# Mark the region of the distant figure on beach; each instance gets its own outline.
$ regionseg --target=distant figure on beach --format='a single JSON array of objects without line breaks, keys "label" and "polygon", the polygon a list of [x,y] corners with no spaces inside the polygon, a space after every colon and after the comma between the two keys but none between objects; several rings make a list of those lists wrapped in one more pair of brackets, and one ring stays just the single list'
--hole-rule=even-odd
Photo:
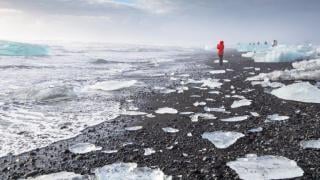
[{"label": "distant figure on beach", "polygon": [[223,64],[223,60],[224,50],[224,41],[220,41],[218,45],[217,46],[218,53],[220,66],[224,65]]},{"label": "distant figure on beach", "polygon": [[278,41],[276,40],[274,40],[272,46],[272,47],[276,47],[278,45]]}]

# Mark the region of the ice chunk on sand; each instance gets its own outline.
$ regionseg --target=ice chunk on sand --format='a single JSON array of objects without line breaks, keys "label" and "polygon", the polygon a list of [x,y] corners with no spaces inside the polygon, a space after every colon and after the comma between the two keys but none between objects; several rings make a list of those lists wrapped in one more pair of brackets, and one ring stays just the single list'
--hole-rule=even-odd
[{"label": "ice chunk on sand", "polygon": [[138,82],[135,80],[125,81],[121,81],[111,80],[109,81],[97,82],[97,83],[91,86],[90,85],[90,89],[105,91],[112,91],[121,89],[130,87],[136,84]]},{"label": "ice chunk on sand", "polygon": [[296,101],[308,103],[320,103],[320,89],[317,87],[313,85],[312,85],[308,82],[298,82],[300,83],[296,83],[289,85],[283,87],[272,91],[271,94],[272,94],[282,99]]},{"label": "ice chunk on sand", "polygon": [[160,114],[177,114],[178,112],[176,109],[167,107],[162,107],[164,108],[159,108],[159,109],[155,111],[155,113]]},{"label": "ice chunk on sand", "polygon": [[212,119],[216,119],[216,118],[213,114],[205,113],[197,113],[195,114],[190,116],[192,122],[198,122],[199,118],[202,118],[207,120]]},{"label": "ice chunk on sand", "polygon": [[178,114],[185,115],[189,115],[195,113],[193,112],[181,112]]},{"label": "ice chunk on sand", "polygon": [[235,161],[228,162],[227,165],[237,173],[241,179],[248,180],[260,180],[279,179],[283,179],[299,177],[303,176],[304,173],[302,169],[298,166],[296,162],[285,157],[279,156],[275,156],[269,155],[257,157],[257,155],[246,155],[246,158],[239,158]]},{"label": "ice chunk on sand", "polygon": [[122,115],[134,116],[147,115],[147,113],[138,111],[132,111],[128,110],[130,111],[125,110],[120,113]]},{"label": "ice chunk on sand", "polygon": [[151,155],[157,152],[153,149],[151,148],[145,148],[144,151],[144,155],[147,156]]},{"label": "ice chunk on sand", "polygon": [[259,113],[255,112],[250,112],[251,115],[255,117],[259,117],[261,115]]},{"label": "ice chunk on sand", "polygon": [[142,126],[135,126],[131,127],[126,127],[125,130],[130,131],[135,131],[140,130],[144,127]]},{"label": "ice chunk on sand", "polygon": [[214,79],[209,79],[211,78],[204,80],[203,81],[203,85],[202,83],[201,87],[207,87],[211,89],[218,88],[220,88],[222,85],[222,83],[218,82],[220,80]]},{"label": "ice chunk on sand", "polygon": [[281,116],[278,114],[274,114],[272,115],[268,115],[266,121],[267,122],[277,121],[281,121],[289,119],[289,116]]},{"label": "ice chunk on sand", "polygon": [[221,119],[221,121],[226,122],[236,122],[243,121],[249,118],[249,116],[247,115],[243,115],[245,116],[238,116],[229,118]]},{"label": "ice chunk on sand", "polygon": [[240,138],[245,136],[244,134],[237,132],[216,131],[214,132],[204,132],[206,133],[202,134],[202,138],[205,139],[209,140],[212,143],[218,148],[221,149],[227,148],[233,144]]},{"label": "ice chunk on sand", "polygon": [[174,128],[168,127],[164,128],[162,128],[163,131],[169,133],[175,133],[179,132],[179,130]]},{"label": "ice chunk on sand", "polygon": [[[214,60],[214,63],[218,64],[219,62],[220,64],[220,60]],[[223,60],[223,63],[228,63],[228,60]]]},{"label": "ice chunk on sand", "polygon": [[243,96],[239,95],[232,95],[233,98],[243,99],[247,99]]},{"label": "ice chunk on sand", "polygon": [[259,128],[253,128],[247,131],[254,133],[260,132],[264,130],[263,129],[262,127],[257,127]]},{"label": "ice chunk on sand", "polygon": [[212,74],[222,74],[226,72],[225,70],[213,70],[208,73]]},{"label": "ice chunk on sand", "polygon": [[118,152],[118,150],[105,150],[101,152],[108,154],[113,154]]},{"label": "ice chunk on sand", "polygon": [[242,99],[237,101],[236,102],[235,100],[231,106],[231,108],[236,108],[244,106],[248,106],[251,105],[251,100],[246,99]]},{"label": "ice chunk on sand", "polygon": [[153,169],[146,167],[140,167],[135,163],[125,163],[119,162],[121,163],[116,163],[104,166],[104,167],[96,169],[94,172],[95,174],[95,178],[99,180],[129,180],[127,179],[134,180],[171,180],[171,177],[165,175],[161,170],[157,169]]},{"label": "ice chunk on sand", "polygon": [[304,148],[305,149],[320,149],[320,139],[316,140],[305,140],[300,142],[300,146]]},{"label": "ice chunk on sand", "polygon": [[75,144],[69,147],[70,152],[77,154],[83,154],[88,153],[94,151],[98,151],[102,149],[103,148],[90,143],[77,143],[79,144]]},{"label": "ice chunk on sand", "polygon": [[227,111],[226,110],[223,106],[219,108],[215,108],[207,107],[208,106],[204,107],[204,111],[209,112],[218,112],[227,113],[231,113]]},{"label": "ice chunk on sand", "polygon": [[277,82],[270,82],[270,81],[269,79],[265,79],[262,81],[253,81],[250,83],[254,86],[257,85],[261,85],[263,87],[278,88],[283,87],[284,85],[283,83]]},{"label": "ice chunk on sand", "polygon": [[86,179],[88,178],[84,178],[82,175],[73,173],[74,172],[67,172],[63,171],[63,172],[54,173],[45,175],[38,176],[33,178],[27,178],[27,180],[79,180]]},{"label": "ice chunk on sand", "polygon": [[206,102],[198,102],[198,101],[192,104],[196,107],[201,106],[205,106],[206,104]]},{"label": "ice chunk on sand", "polygon": [[220,94],[220,92],[218,91],[210,91],[207,93],[212,94]]}]

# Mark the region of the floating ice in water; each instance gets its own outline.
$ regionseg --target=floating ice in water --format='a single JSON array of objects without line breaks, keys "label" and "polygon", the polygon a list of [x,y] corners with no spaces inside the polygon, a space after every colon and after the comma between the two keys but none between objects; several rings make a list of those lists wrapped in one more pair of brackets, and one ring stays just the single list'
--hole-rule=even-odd
[{"label": "floating ice in water", "polygon": [[289,119],[289,116],[281,116],[278,114],[274,114],[272,115],[268,115],[266,119],[266,122],[279,121],[281,121]]},{"label": "floating ice in water", "polygon": [[259,128],[253,128],[247,131],[254,133],[260,132],[264,130],[263,129],[262,127],[257,127]]},{"label": "floating ice in water", "polygon": [[236,108],[244,106],[248,106],[251,105],[251,100],[246,99],[242,99],[237,101],[236,102],[235,100],[231,106],[231,108]]},{"label": "floating ice in water", "polygon": [[0,56],[47,56],[48,54],[48,47],[40,45],[31,44],[15,42],[4,41],[0,41]]},{"label": "floating ice in water", "polygon": [[316,139],[318,140],[305,140],[300,142],[300,146],[304,148],[305,149],[320,149],[320,139]]},{"label": "floating ice in water", "polygon": [[91,86],[90,85],[90,89],[105,91],[112,91],[121,89],[130,87],[136,84],[138,82],[135,80],[125,81],[121,81],[111,80],[109,81],[97,82],[97,83]]},{"label": "floating ice in water", "polygon": [[212,143],[218,148],[221,149],[227,148],[233,144],[240,138],[245,136],[244,134],[237,132],[236,132],[216,131],[214,132],[204,132],[206,133],[202,134],[202,138],[205,139],[209,140]]},{"label": "floating ice in water", "polygon": [[[214,63],[218,64],[219,62],[220,64],[220,60],[214,60]],[[228,63],[228,60],[223,60],[223,63]]]},{"label": "floating ice in water", "polygon": [[208,73],[212,74],[222,74],[226,72],[225,70],[213,70]]},{"label": "floating ice in water", "polygon": [[185,115],[189,115],[195,113],[193,112],[181,112],[178,114]]},{"label": "floating ice in water", "polygon": [[216,119],[216,118],[213,114],[205,113],[197,113],[195,114],[190,116],[192,122],[198,122],[199,118],[205,119],[208,120],[212,119]]},{"label": "floating ice in water", "polygon": [[192,104],[196,107],[201,106],[205,106],[206,104],[206,102],[198,102],[198,101]]},{"label": "floating ice in water", "polygon": [[164,108],[159,108],[159,109],[155,111],[155,113],[160,114],[176,114],[179,112],[175,109],[167,107],[162,107]]},{"label": "floating ice in water", "polygon": [[69,147],[70,152],[77,154],[83,154],[88,153],[94,151],[98,151],[102,149],[102,147],[96,146],[94,144],[88,143],[80,143],[73,145]]},{"label": "floating ice in water", "polygon": [[295,68],[291,70],[280,71],[276,71],[268,73],[261,73],[258,75],[253,77],[247,78],[247,80],[254,81],[260,81],[266,79],[270,79],[271,81],[284,80],[320,80],[320,59],[314,59],[316,60],[301,61],[292,63],[292,66]]},{"label": "floating ice in water", "polygon": [[153,149],[151,148],[145,148],[144,151],[144,155],[147,156],[151,155],[157,152]]},{"label": "floating ice in water", "polygon": [[243,115],[245,116],[238,116],[229,118],[221,119],[221,121],[226,122],[236,122],[243,121],[249,118],[249,116],[247,115]]},{"label": "floating ice in water", "polygon": [[140,167],[135,163],[123,163],[119,162],[121,163],[116,163],[104,166],[105,167],[99,168],[98,168],[94,171],[95,175],[95,179],[100,180],[129,180],[127,179],[134,180],[169,180],[173,179],[169,176],[166,176],[161,170],[157,169],[153,169],[146,167]]},{"label": "floating ice in water", "polygon": [[204,106],[204,111],[209,112],[218,112],[229,113],[231,112],[225,111],[227,110],[223,107],[217,108],[211,108],[206,106],[205,108]]},{"label": "floating ice in water", "polygon": [[268,155],[259,157],[251,154],[246,156],[245,158],[239,158],[235,161],[228,162],[227,165],[237,173],[241,179],[248,180],[259,180],[280,179],[285,179],[299,177],[303,176],[304,172],[297,164],[296,162],[285,157]]},{"label": "floating ice in water", "polygon": [[308,82],[298,82],[300,83],[296,83],[289,85],[283,87],[272,91],[271,94],[272,94],[282,99],[296,101],[308,103],[320,103],[320,89],[317,87],[313,85],[312,85]]},{"label": "floating ice in water", "polygon": [[63,172],[54,173],[45,175],[41,175],[36,177],[30,178],[25,179],[28,180],[82,180],[82,179],[84,180],[89,178],[90,177],[85,177],[79,174],[76,174],[72,172],[67,172],[63,171]]},{"label": "floating ice in water", "polygon": [[179,132],[179,130],[174,128],[168,127],[164,128],[162,128],[163,131],[169,133],[175,133]]},{"label": "floating ice in water", "polygon": [[247,99],[243,96],[239,95],[232,95],[233,98],[243,99]]},{"label": "floating ice in water", "polygon": [[216,79],[212,79],[208,78],[210,79],[203,80],[203,85],[202,83],[201,87],[207,87],[211,89],[220,88],[222,85],[223,84],[217,81],[220,81]]},{"label": "floating ice in water", "polygon": [[251,115],[255,117],[259,117],[261,115],[259,113],[255,112],[250,112]]},{"label": "floating ice in water", "polygon": [[135,131],[140,130],[144,127],[142,126],[135,126],[131,127],[126,127],[125,130],[130,131]]}]

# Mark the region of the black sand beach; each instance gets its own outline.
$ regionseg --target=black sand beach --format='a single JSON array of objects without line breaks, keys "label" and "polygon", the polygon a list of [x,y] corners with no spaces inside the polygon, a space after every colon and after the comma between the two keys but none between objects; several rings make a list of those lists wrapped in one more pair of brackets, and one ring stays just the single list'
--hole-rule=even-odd
[{"label": "black sand beach", "polygon": [[[282,100],[265,92],[265,89],[260,86],[252,86],[250,82],[245,80],[254,73],[267,72],[292,68],[290,63],[256,63],[251,60],[242,58],[240,54],[234,51],[228,51],[225,59],[230,60],[221,67],[212,61],[218,59],[211,54],[200,54],[180,62],[182,66],[187,65],[185,72],[179,72],[175,74],[190,74],[190,78],[194,79],[215,78],[220,79],[223,84],[219,90],[222,94],[209,94],[210,89],[197,89],[195,84],[188,84],[189,90],[179,93],[162,94],[150,89],[148,91],[140,90],[134,93],[130,97],[142,112],[153,113],[156,117],[150,118],[143,116],[121,116],[115,119],[84,130],[82,134],[74,138],[58,142],[46,147],[38,149],[16,156],[12,155],[0,158],[0,179],[16,179],[63,171],[67,171],[82,174],[92,174],[92,169],[116,162],[134,162],[141,166],[160,168],[166,175],[170,175],[175,179],[239,179],[238,175],[225,164],[248,154],[283,156],[295,161],[304,171],[304,176],[296,179],[320,179],[320,151],[312,150],[305,150],[299,145],[300,141],[320,137],[319,104],[302,103]],[[205,101],[209,107],[217,107],[224,106],[230,114],[215,112],[211,112],[218,118],[214,120],[205,120],[200,118],[198,122],[191,122],[189,115],[171,114],[155,114],[154,111],[163,107],[169,107],[174,108],[181,112],[189,111],[198,113],[205,112],[203,106],[192,106],[197,101]],[[218,130],[235,131],[245,134],[245,136],[226,149],[219,149],[207,140],[202,139],[201,135],[205,132],[220,131]],[[85,154],[73,154],[68,150],[68,146],[80,142],[89,142],[101,147],[105,150],[118,150],[117,153],[108,154],[101,151],[92,152]],[[230,86],[234,86],[235,94],[243,96],[253,101],[251,105],[232,109],[231,104],[237,99],[225,95],[233,95]],[[250,115],[250,111],[259,113],[260,117],[250,116],[247,120],[239,122],[223,122],[218,119],[243,115]],[[269,123],[265,122],[267,116],[276,113],[281,115],[290,116],[289,120]],[[140,81],[153,81],[155,85],[168,79],[169,74],[164,77],[145,77]],[[222,74],[209,74],[208,70],[218,70],[221,69],[234,69]],[[130,132],[123,129],[130,126],[144,126],[141,130]],[[149,156],[144,156],[144,148],[152,148],[157,152]],[[165,127],[180,129],[177,133],[170,134],[163,131]],[[262,127],[264,131],[256,133],[249,133],[248,129]],[[174,88],[179,86],[179,81],[168,83],[168,88]],[[196,64],[207,64],[206,68],[198,68]],[[120,100],[124,106],[126,103],[125,98]],[[207,98],[211,98],[215,101],[206,101]],[[198,95],[201,97],[189,97],[192,95]],[[125,146],[122,145],[129,142],[133,143]],[[259,72],[253,68],[261,68]],[[222,79],[230,79],[230,83]],[[191,137],[186,135],[191,132]],[[244,67],[255,67],[249,69]]]}]

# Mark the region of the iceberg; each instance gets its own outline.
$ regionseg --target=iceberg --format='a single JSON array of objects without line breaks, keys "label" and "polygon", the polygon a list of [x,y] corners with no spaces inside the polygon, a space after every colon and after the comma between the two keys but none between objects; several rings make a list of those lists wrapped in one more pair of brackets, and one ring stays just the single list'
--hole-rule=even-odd
[{"label": "iceberg", "polygon": [[0,41],[0,56],[44,56],[48,55],[48,49],[46,46],[31,44],[15,42],[5,41]]},{"label": "iceberg", "polygon": [[297,164],[296,162],[285,157],[279,156],[268,155],[262,156],[258,156],[254,154],[249,154],[243,158],[239,158],[235,161],[228,162],[227,165],[237,173],[241,179],[248,180],[257,180],[280,179],[285,179],[299,177],[303,176],[304,172]]},{"label": "iceberg", "polygon": [[276,96],[277,97],[282,99],[296,101],[308,103],[320,103],[320,89],[317,87],[313,85],[312,85],[308,82],[300,82],[298,83],[294,83],[272,91],[271,94]]}]

